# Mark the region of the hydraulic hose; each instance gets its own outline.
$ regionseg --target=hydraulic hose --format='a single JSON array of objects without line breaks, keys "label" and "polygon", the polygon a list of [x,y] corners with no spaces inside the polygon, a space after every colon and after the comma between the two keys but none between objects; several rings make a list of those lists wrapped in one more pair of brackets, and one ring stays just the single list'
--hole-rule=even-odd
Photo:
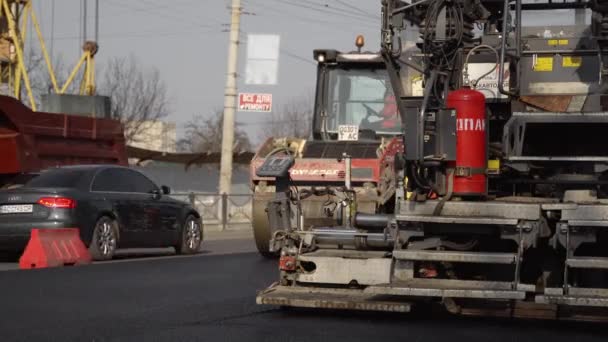
[{"label": "hydraulic hose", "polygon": [[496,70],[500,61],[500,57],[496,49],[488,45],[480,45],[471,49],[467,55],[465,59],[465,70],[464,74],[466,83],[468,80],[468,69],[469,59],[473,52],[480,49],[489,49],[494,53],[496,58],[496,62],[493,68],[481,76],[476,79],[472,82],[473,88],[476,88],[478,82],[485,77],[489,75]]},{"label": "hydraulic hose", "polygon": [[447,181],[448,185],[448,189],[447,193],[439,202],[435,208],[433,214],[435,216],[439,216],[441,213],[444,207],[446,202],[450,200],[453,194],[454,172],[451,168],[448,172]]}]

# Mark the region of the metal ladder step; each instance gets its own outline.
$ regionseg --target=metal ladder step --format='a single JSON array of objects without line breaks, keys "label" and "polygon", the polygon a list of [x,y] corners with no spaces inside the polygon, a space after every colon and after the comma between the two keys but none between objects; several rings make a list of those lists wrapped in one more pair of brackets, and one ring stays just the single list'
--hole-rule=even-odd
[{"label": "metal ladder step", "polygon": [[396,215],[396,221],[429,223],[448,224],[467,224],[476,225],[474,224],[483,225],[509,225],[514,226],[518,224],[518,219],[501,218],[491,217],[480,217],[458,216],[442,216],[420,215]]},{"label": "metal ladder step", "polygon": [[257,304],[286,306],[295,307],[350,310],[381,311],[392,312],[410,312],[411,304],[406,300],[378,298],[361,290],[351,289],[342,289],[320,288],[293,286],[283,286],[275,285],[258,293],[256,299]]},{"label": "metal ladder step", "polygon": [[568,294],[564,294],[564,288],[546,288],[544,294],[535,296],[535,302],[543,304],[552,304],[574,306],[583,306],[608,307],[608,289],[568,287]]},{"label": "metal ladder step", "polygon": [[598,257],[571,257],[566,260],[567,265],[572,268],[593,269],[608,269],[608,258]]},{"label": "metal ladder step", "polygon": [[517,254],[511,253],[496,253],[474,252],[442,251],[420,250],[400,250],[396,251],[393,251],[393,257],[399,260],[422,261],[442,261],[468,263],[501,264],[515,264],[517,258]]},{"label": "metal ladder step", "polygon": [[534,285],[518,284],[517,289],[513,289],[513,283],[509,282],[479,281],[471,281],[440,279],[422,279],[416,278],[411,280],[382,285],[369,286],[363,292],[376,295],[418,296],[427,297],[479,298],[508,299],[524,299],[527,292],[531,292],[535,289]]}]

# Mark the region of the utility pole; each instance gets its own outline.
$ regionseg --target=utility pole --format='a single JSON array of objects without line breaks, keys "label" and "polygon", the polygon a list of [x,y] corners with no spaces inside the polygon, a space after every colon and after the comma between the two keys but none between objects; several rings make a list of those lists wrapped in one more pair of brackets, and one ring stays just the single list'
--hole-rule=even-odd
[{"label": "utility pole", "polygon": [[238,57],[241,9],[241,0],[232,0],[231,11],[231,21],[230,38],[228,54],[227,79],[226,81],[222,139],[221,160],[219,190],[220,194],[230,194],[231,189],[232,177],[233,152],[237,93],[237,79]]}]

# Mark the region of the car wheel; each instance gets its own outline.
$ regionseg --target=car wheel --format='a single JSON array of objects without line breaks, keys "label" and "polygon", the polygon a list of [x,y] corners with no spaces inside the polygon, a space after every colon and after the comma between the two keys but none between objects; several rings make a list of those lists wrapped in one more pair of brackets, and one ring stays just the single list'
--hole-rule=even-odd
[{"label": "car wheel", "polygon": [[102,216],[97,222],[94,229],[93,236],[89,249],[92,258],[99,261],[112,259],[116,249],[118,240],[117,235],[117,225],[116,221],[106,216]]},{"label": "car wheel", "polygon": [[179,244],[176,248],[177,253],[182,254],[192,254],[197,253],[199,249],[203,238],[203,234],[202,225],[200,220],[192,215],[189,215],[186,219],[181,232],[181,240]]}]

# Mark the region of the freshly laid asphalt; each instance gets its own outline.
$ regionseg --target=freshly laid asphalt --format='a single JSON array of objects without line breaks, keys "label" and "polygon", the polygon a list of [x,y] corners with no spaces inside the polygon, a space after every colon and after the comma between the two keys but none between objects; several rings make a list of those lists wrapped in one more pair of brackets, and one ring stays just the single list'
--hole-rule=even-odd
[{"label": "freshly laid asphalt", "polygon": [[264,259],[249,250],[253,249],[252,240],[234,239],[222,241],[209,241],[200,255],[190,257],[168,256],[122,260],[85,266],[37,270],[0,272],[0,297],[2,305],[0,320],[0,341],[319,341],[482,341],[487,342],[510,341],[606,341],[608,334],[605,324],[513,320],[509,319],[464,318],[426,313],[393,314],[283,309],[255,305],[255,293],[272,283],[277,277],[276,262]]}]

